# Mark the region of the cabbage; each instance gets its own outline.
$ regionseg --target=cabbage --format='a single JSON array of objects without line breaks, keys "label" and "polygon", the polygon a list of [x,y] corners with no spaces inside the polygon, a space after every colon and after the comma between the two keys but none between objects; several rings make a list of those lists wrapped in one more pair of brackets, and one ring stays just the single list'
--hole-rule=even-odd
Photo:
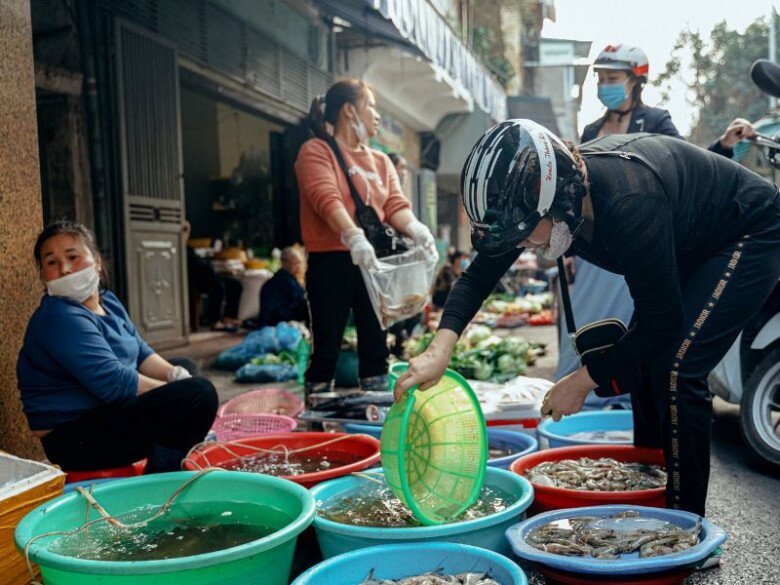
[{"label": "cabbage", "polygon": [[464,337],[470,347],[474,347],[492,335],[492,329],[483,325],[473,325],[466,333]]}]

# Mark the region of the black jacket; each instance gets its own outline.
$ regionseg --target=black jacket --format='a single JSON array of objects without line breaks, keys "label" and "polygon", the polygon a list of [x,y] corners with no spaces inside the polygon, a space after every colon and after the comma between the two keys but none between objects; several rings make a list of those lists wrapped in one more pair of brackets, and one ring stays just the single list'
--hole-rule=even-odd
[{"label": "black jacket", "polygon": [[[683,316],[681,284],[693,270],[728,244],[780,221],[780,197],[776,186],[734,162],[683,141],[664,136],[641,134],[637,135],[609,135],[596,141],[604,150],[628,152],[628,159],[617,154],[589,154],[587,145],[582,150],[590,175],[590,193],[596,220],[591,242],[577,236],[568,253],[579,256],[607,270],[624,275],[635,304],[636,323],[627,335],[588,366],[591,377],[600,385],[608,385],[614,372],[627,371],[661,351],[679,336]],[[478,255],[451,291],[439,327],[461,333],[500,278],[519,256],[521,249],[496,257]],[[637,154],[648,164],[639,162]]]},{"label": "black jacket", "polygon": [[[649,106],[639,103],[632,113],[631,119],[625,134],[648,133],[660,134],[677,138],[683,138],[672,121],[670,113],[665,109]],[[596,138],[606,119],[606,115],[589,124],[584,128],[581,138],[582,144]],[[717,139],[707,149],[730,159],[734,151],[730,148],[724,148]]]},{"label": "black jacket", "polygon": [[[643,132],[661,134],[678,138],[683,138],[672,121],[670,113],[664,109],[651,107],[641,103],[636,106],[632,113],[631,118],[626,134],[631,134]],[[587,142],[597,137],[600,130],[606,119],[606,115],[587,125],[584,129],[581,138],[581,142]]]}]

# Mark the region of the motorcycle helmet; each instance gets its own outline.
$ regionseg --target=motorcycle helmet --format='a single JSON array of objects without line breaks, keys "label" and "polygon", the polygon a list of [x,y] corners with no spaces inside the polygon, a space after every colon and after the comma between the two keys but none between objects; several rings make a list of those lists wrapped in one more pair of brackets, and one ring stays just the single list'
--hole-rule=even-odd
[{"label": "motorcycle helmet", "polygon": [[594,69],[601,69],[624,70],[629,72],[636,77],[643,78],[642,81],[646,81],[649,71],[649,64],[647,56],[643,50],[638,47],[618,44],[616,45],[609,45],[600,52],[593,65]]},{"label": "motorcycle helmet", "polygon": [[526,119],[512,119],[496,125],[477,141],[466,160],[461,175],[460,186],[462,201],[472,229],[472,245],[479,253],[495,256],[509,252],[530,235],[544,216],[550,215],[559,220],[566,221],[572,233],[576,233],[581,221],[580,217],[584,190],[582,176],[570,151],[560,139],[541,125]]}]

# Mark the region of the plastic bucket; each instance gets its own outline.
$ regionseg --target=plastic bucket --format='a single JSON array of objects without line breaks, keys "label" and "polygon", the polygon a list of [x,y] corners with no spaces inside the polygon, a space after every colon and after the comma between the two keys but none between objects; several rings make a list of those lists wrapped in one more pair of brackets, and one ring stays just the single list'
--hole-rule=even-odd
[{"label": "plastic bucket", "polygon": [[[510,551],[504,532],[511,525],[516,523],[533,499],[533,489],[527,480],[506,470],[492,467],[486,470],[485,486],[499,489],[516,497],[515,502],[504,510],[481,518],[454,523],[431,526],[382,528],[347,525],[317,516],[313,522],[323,556],[327,559],[340,554],[376,545],[442,541],[472,545],[507,555]],[[352,476],[341,478],[320,484],[311,490],[320,507],[328,505],[329,501],[358,493],[372,484],[364,478]]]},{"label": "plastic bucket", "polygon": [[[544,513],[519,523],[508,529],[506,535],[515,554],[520,557],[556,571],[564,571],[581,578],[593,579],[587,583],[602,583],[608,577],[624,579],[630,576],[643,576],[648,579],[655,574],[681,570],[692,567],[714,552],[727,538],[725,531],[695,514],[686,511],[637,506],[615,505],[560,510]],[[701,522],[700,542],[695,546],[677,553],[652,557],[640,558],[638,552],[622,555],[616,560],[598,559],[588,556],[568,556],[550,553],[536,549],[526,542],[527,535],[535,529],[548,523],[580,516],[597,517],[608,517],[628,510],[638,511],[642,517],[670,522],[686,530],[694,527],[697,522]]]},{"label": "plastic bucket", "polygon": [[381,425],[346,423],[343,427],[344,432],[351,434],[364,434],[375,438],[380,439],[382,429]]},{"label": "plastic bucket", "polygon": [[[315,505],[311,494],[299,485],[275,477],[234,472],[216,471],[200,477],[183,491],[174,505],[184,504],[194,511],[200,506],[211,509],[221,501],[232,504],[243,503],[256,506],[256,515],[251,518],[259,524],[279,526],[277,531],[263,538],[238,546],[210,553],[162,560],[126,562],[85,560],[57,555],[47,549],[56,536],[37,539],[30,547],[30,559],[39,565],[45,585],[214,585],[227,583],[287,585],[297,536],[311,523],[315,513]],[[118,515],[149,505],[162,505],[194,473],[176,472],[119,480],[95,486],[93,495],[111,514]],[[70,493],[37,508],[26,516],[16,529],[15,542],[21,552],[32,537],[51,531],[72,530],[85,523],[85,500],[79,493]],[[91,511],[90,520],[98,518],[98,513]]]},{"label": "plastic bucket", "polygon": [[514,452],[509,455],[492,459],[488,459],[487,465],[506,469],[516,460],[521,457],[534,452],[538,450],[538,444],[535,438],[527,434],[521,432],[509,430],[503,430],[488,428],[487,431],[489,449],[491,448],[512,449]]},{"label": "plastic bucket", "polygon": [[537,427],[537,432],[540,446],[552,448],[586,444],[607,445],[633,444],[632,440],[621,441],[593,440],[570,438],[570,435],[581,432],[596,431],[620,431],[633,430],[633,413],[629,410],[613,410],[609,411],[597,411],[581,412],[564,418],[555,423],[551,418],[544,419]]},{"label": "plastic bucket", "polygon": [[143,459],[135,463],[120,467],[86,471],[66,471],[66,483],[72,483],[85,481],[95,479],[120,478],[133,477],[143,475],[146,466],[147,460]]},{"label": "plastic bucket", "polygon": [[[230,444],[230,450],[240,456],[258,454],[251,447],[266,449],[278,448],[282,445],[292,451],[298,449],[321,443],[326,443],[340,437],[346,437],[345,439],[308,450],[304,453],[310,457],[326,457],[330,460],[345,460],[353,462],[323,471],[283,477],[307,488],[314,486],[323,481],[346,475],[353,472],[368,468],[378,462],[380,457],[379,441],[369,436],[344,433],[302,432],[259,436],[235,441]],[[190,461],[185,460],[184,467],[191,470],[208,467],[219,467],[235,460],[235,456],[224,450],[217,444],[208,444],[193,452],[189,456]]]},{"label": "plastic bucket", "polygon": [[439,570],[446,575],[455,575],[468,572],[485,573],[503,585],[526,585],[528,581],[523,571],[512,561],[505,557],[490,551],[471,546],[452,543],[424,543],[375,546],[343,554],[316,565],[298,577],[291,585],[354,585],[363,582],[372,570],[374,579],[396,580]]},{"label": "plastic bucket", "polygon": [[618,577],[599,575],[582,575],[553,569],[540,564],[539,569],[544,575],[547,585],[684,585],[686,578],[694,572],[694,568],[685,568],[668,572],[632,576]]},{"label": "plastic bucket", "polygon": [[[665,488],[629,491],[590,491],[569,489],[533,484],[535,497],[531,512],[536,513],[552,510],[607,504],[628,504],[659,507],[665,507]],[[520,458],[509,467],[512,472],[524,476],[527,470],[545,461],[559,461],[563,459],[577,459],[583,457],[596,458],[607,457],[623,462],[640,462],[652,464],[664,465],[663,451],[659,450],[623,445],[579,445],[581,446],[563,447],[539,451]]]}]

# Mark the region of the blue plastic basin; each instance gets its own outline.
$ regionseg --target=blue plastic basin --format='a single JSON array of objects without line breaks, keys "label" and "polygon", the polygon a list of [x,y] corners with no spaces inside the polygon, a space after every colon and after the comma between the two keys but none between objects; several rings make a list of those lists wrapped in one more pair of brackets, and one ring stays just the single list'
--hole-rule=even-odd
[{"label": "blue plastic basin", "polygon": [[466,572],[485,573],[503,585],[527,585],[528,581],[524,573],[514,562],[503,556],[487,550],[471,546],[452,543],[425,543],[375,546],[343,554],[316,565],[299,576],[291,585],[353,585],[363,582],[372,570],[374,578],[391,580],[414,576],[441,569],[442,574],[454,575]]},{"label": "blue plastic basin", "polygon": [[558,510],[539,514],[509,528],[505,533],[516,555],[527,560],[537,562],[555,569],[590,575],[640,575],[654,573],[691,566],[705,558],[726,541],[727,535],[725,531],[702,518],[700,542],[697,546],[678,553],[647,558],[639,558],[639,552],[621,555],[620,559],[612,560],[597,559],[592,557],[572,557],[544,552],[527,544],[525,539],[530,532],[540,526],[558,520],[582,516],[606,517],[628,510],[636,510],[644,517],[659,519],[674,523],[684,529],[692,528],[700,517],[693,513],[677,510],[639,506],[611,505]]},{"label": "blue plastic basin", "polygon": [[594,411],[582,412],[566,417],[555,423],[550,417],[545,419],[536,427],[540,446],[551,448],[587,444],[633,444],[633,441],[617,441],[573,439],[568,436],[577,432],[591,431],[633,430],[633,415],[631,410],[613,410],[609,411]]},{"label": "blue plastic basin", "polygon": [[[533,500],[533,488],[525,478],[504,469],[487,467],[484,485],[515,495],[516,501],[504,510],[488,516],[456,523],[433,526],[381,528],[349,525],[332,521],[316,515],[314,525],[323,556],[327,559],[340,554],[376,545],[440,541],[467,544],[491,550],[503,554],[509,554],[510,548],[504,534],[507,528],[517,521]],[[332,500],[356,495],[371,484],[369,480],[356,476],[337,478],[320,484],[310,490],[319,508],[328,506]]]},{"label": "blue plastic basin", "polygon": [[536,439],[530,435],[517,431],[493,429],[489,428],[487,429],[489,447],[512,448],[515,452],[507,456],[488,460],[488,466],[508,469],[512,462],[523,456],[538,450],[538,443]]},{"label": "blue plastic basin", "polygon": [[343,427],[344,432],[352,434],[365,434],[380,440],[382,425],[363,424],[353,423],[345,423]]}]

